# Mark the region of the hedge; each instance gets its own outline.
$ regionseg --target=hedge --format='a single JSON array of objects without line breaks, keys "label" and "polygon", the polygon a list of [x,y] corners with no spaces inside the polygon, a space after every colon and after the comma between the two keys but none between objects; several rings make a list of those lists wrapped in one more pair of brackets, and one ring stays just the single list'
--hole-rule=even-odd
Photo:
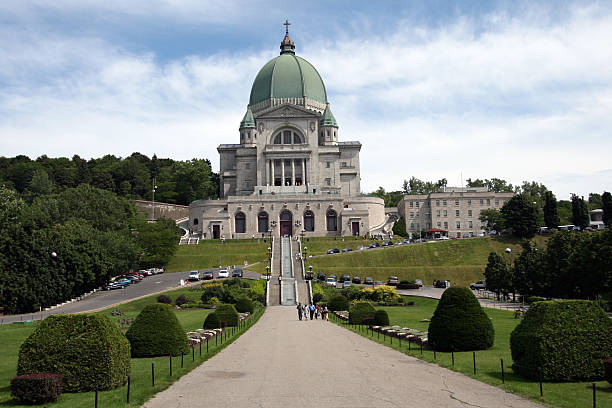
[{"label": "hedge", "polygon": [[160,303],[156,303],[145,306],[125,334],[131,345],[133,357],[151,357],[169,355],[177,355],[188,349],[188,340],[184,329],[176,317],[170,306]]},{"label": "hedge", "polygon": [[217,307],[215,312],[220,320],[222,327],[237,326],[239,321],[239,315],[234,305],[230,304],[221,304],[217,306]]},{"label": "hedge", "polygon": [[247,312],[251,314],[254,312],[254,305],[252,301],[248,298],[240,298],[236,303],[235,307],[238,312],[243,313],[247,313]]},{"label": "hedge", "polygon": [[494,329],[491,321],[482,308],[472,291],[467,288],[452,287],[445,290],[431,319],[428,335],[428,341],[436,350],[447,351],[467,351],[488,349],[494,344]]},{"label": "hedge", "polygon": [[377,310],[374,315],[374,324],[378,326],[388,326],[389,324],[389,320],[388,313],[384,310]]},{"label": "hedge", "polygon": [[77,315],[65,314],[46,317],[20,347],[17,371],[18,375],[41,373],[57,373],[62,375],[63,390],[69,392],[91,391],[97,388],[101,390],[109,390],[124,385],[130,372],[130,344],[112,321],[105,315],[81,314]]},{"label": "hedge", "polygon": [[372,304],[368,302],[356,302],[350,307],[349,314],[349,324],[371,324],[374,320],[374,316],[376,311]]},{"label": "hedge", "polygon": [[160,303],[166,304],[170,304],[172,303],[172,299],[169,296],[165,295],[162,294],[157,297],[157,302]]},{"label": "hedge", "polygon": [[221,323],[218,316],[215,311],[212,313],[208,314],[204,322],[203,327],[205,329],[212,329],[221,328]]},{"label": "hedge", "polygon": [[11,381],[11,394],[20,404],[41,404],[56,401],[62,392],[62,378],[61,374],[43,373],[37,374],[27,374],[14,377]]},{"label": "hedge", "polygon": [[563,381],[590,381],[603,379],[605,374],[603,361],[612,355],[612,323],[603,310],[594,302],[583,300],[538,301],[532,305],[521,322],[512,332],[510,340],[514,371],[527,378],[538,379],[541,368],[544,380]]},{"label": "hedge", "polygon": [[331,298],[328,303],[328,309],[333,312],[334,311],[348,311],[349,309],[349,303],[348,299],[344,296],[339,294],[332,297]]}]

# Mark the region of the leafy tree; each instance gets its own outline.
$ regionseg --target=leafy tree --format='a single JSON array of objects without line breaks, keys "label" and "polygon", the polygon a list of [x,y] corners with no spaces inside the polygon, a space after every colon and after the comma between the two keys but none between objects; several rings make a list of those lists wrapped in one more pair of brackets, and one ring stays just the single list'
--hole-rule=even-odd
[{"label": "leafy tree", "polygon": [[177,249],[180,236],[180,231],[173,220],[163,218],[159,218],[156,223],[147,223],[141,221],[138,227],[138,232],[137,241],[143,251],[141,259],[141,263],[144,267],[159,266],[165,266]]},{"label": "leafy tree", "polygon": [[571,201],[565,200],[560,200],[557,202],[558,206],[558,211],[560,219],[560,225],[566,225],[571,224],[572,210],[572,205]]},{"label": "leafy tree", "polygon": [[465,184],[469,187],[487,187],[488,191],[497,192],[513,192],[514,190],[513,186],[503,179],[493,178],[484,180],[478,179],[473,180],[471,179],[467,179]]},{"label": "leafy tree", "polygon": [[609,192],[604,192],[602,196],[603,219],[604,224],[609,227],[612,225],[612,194]]},{"label": "leafy tree", "polygon": [[425,181],[420,180],[413,176],[408,180],[404,180],[403,185],[403,193],[412,195],[423,194],[429,194],[433,192],[439,191],[443,189],[447,186],[447,179],[445,178],[439,180],[435,182]]},{"label": "leafy tree", "polygon": [[521,194],[517,194],[505,203],[501,210],[501,212],[504,217],[506,227],[511,229],[513,234],[519,237],[526,238],[530,238],[534,236],[537,231],[537,211],[533,203],[528,202],[527,198]]},{"label": "leafy tree", "polygon": [[386,192],[383,187],[379,187],[375,192],[371,193],[371,195],[381,198],[385,201],[385,207],[396,207],[401,199],[404,197],[401,191]]},{"label": "leafy tree", "polygon": [[499,211],[494,209],[485,209],[480,211],[479,219],[481,222],[486,223],[487,230],[498,230],[496,231],[502,230],[505,226],[505,222],[503,214]]},{"label": "leafy tree", "polygon": [[597,193],[589,193],[588,201],[589,207],[590,210],[599,209],[603,208],[603,202],[602,195],[601,195]]},{"label": "leafy tree", "polygon": [[408,235],[407,231],[406,230],[406,226],[403,217],[400,217],[395,223],[393,227],[393,234],[399,236],[403,237],[407,237]]},{"label": "leafy tree", "polygon": [[498,298],[501,292],[506,296],[512,289],[512,275],[503,257],[495,252],[491,252],[488,258],[488,262],[484,274],[486,281],[487,289],[488,289],[496,293]]},{"label": "leafy tree", "polygon": [[573,224],[582,228],[589,226],[590,222],[588,207],[584,199],[573,194],[572,199],[572,222]]},{"label": "leafy tree", "polygon": [[546,226],[551,229],[556,228],[560,225],[560,220],[557,207],[557,203],[556,199],[554,195],[551,191],[546,191],[544,198],[544,221]]}]

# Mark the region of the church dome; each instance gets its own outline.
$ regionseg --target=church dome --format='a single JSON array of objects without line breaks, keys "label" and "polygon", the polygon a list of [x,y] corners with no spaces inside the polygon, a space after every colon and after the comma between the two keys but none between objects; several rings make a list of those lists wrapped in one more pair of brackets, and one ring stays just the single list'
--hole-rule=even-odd
[{"label": "church dome", "polygon": [[295,47],[290,38],[287,30],[285,37],[281,44],[281,55],[271,60],[263,66],[256,77],[251,90],[249,104],[254,105],[269,99],[292,98],[309,99],[323,104],[327,104],[327,96],[323,80],[313,65],[304,59],[295,55]]}]

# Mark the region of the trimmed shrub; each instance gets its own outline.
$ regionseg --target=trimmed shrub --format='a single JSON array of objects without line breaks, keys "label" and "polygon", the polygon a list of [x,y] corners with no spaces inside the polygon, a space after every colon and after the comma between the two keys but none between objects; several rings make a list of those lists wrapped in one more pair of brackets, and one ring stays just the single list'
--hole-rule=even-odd
[{"label": "trimmed shrub", "polygon": [[215,312],[220,320],[222,327],[237,326],[239,321],[239,315],[234,305],[230,304],[221,304],[217,306],[217,307]]},{"label": "trimmed shrub", "polygon": [[490,348],[494,342],[494,329],[491,321],[483,310],[473,293],[467,288],[451,287],[444,292],[433,315],[429,326],[428,341],[436,350],[449,351],[462,351],[481,350]]},{"label": "trimmed shrub", "polygon": [[136,318],[126,333],[127,338],[131,343],[133,357],[151,357],[167,355],[177,355],[188,349],[188,340],[185,331],[168,304],[155,303],[146,306]]},{"label": "trimmed shrub", "polygon": [[341,295],[335,295],[329,300],[328,305],[328,309],[333,312],[334,311],[345,311],[349,310],[349,304],[348,300],[345,296]]},{"label": "trimmed shrub", "polygon": [[221,285],[215,284],[217,285],[208,285],[204,287],[204,289],[203,293],[201,297],[202,302],[207,303],[209,303],[211,298],[222,299],[223,297],[225,292],[223,286]]},{"label": "trimmed shrub", "polygon": [[107,316],[88,314],[68,315],[53,315],[45,318],[20,347],[17,371],[17,375],[54,372],[62,375],[62,387],[64,391],[71,392],[91,391],[97,388],[101,390],[109,390],[124,385],[130,372],[130,344],[112,321]]},{"label": "trimmed shrub", "polygon": [[374,316],[376,311],[372,304],[368,302],[356,302],[350,307],[349,314],[349,324],[372,324],[374,321]]},{"label": "trimmed shrub", "polygon": [[252,314],[254,311],[254,306],[252,301],[248,298],[240,298],[236,303],[235,307],[238,312],[243,313],[247,313],[247,312]]},{"label": "trimmed shrub", "polygon": [[593,302],[584,300],[539,301],[532,305],[520,323],[511,334],[510,341],[514,371],[529,379],[537,379],[541,367],[543,379],[557,381],[588,381],[604,379],[604,359],[612,355],[612,323],[603,310]]},{"label": "trimmed shrub", "polygon": [[388,313],[384,310],[377,310],[374,315],[374,325],[383,326],[388,326],[389,324],[389,320]]},{"label": "trimmed shrub", "polygon": [[62,392],[62,378],[61,374],[42,373],[36,374],[27,374],[15,377],[11,381],[11,394],[20,404],[39,404],[56,401]]},{"label": "trimmed shrub", "polygon": [[323,294],[319,293],[315,293],[313,296],[313,303],[316,304],[319,302],[320,302],[325,298]]},{"label": "trimmed shrub", "polygon": [[209,314],[208,315],[205,320],[203,326],[204,329],[212,329],[221,328],[221,323],[218,316],[218,315],[214,312]]},{"label": "trimmed shrub", "polygon": [[189,302],[189,301],[184,294],[180,294],[175,300],[175,304],[180,307]]},{"label": "trimmed shrub", "polygon": [[157,301],[158,303],[167,304],[172,304],[172,300],[169,296],[165,295],[160,295],[157,297]]}]

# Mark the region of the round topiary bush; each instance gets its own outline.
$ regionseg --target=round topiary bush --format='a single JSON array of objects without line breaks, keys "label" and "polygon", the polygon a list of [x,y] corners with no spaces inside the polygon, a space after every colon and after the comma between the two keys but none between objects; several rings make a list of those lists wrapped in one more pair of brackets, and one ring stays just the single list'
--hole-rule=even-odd
[{"label": "round topiary bush", "polygon": [[388,326],[389,324],[389,320],[388,313],[384,310],[377,310],[374,315],[374,325],[381,326]]},{"label": "round topiary bush", "polygon": [[333,312],[334,311],[345,311],[349,310],[349,302],[347,298],[345,296],[341,295],[336,295],[332,297],[331,298],[328,303],[328,309]]},{"label": "round topiary bush", "polygon": [[172,304],[172,300],[169,296],[165,295],[160,295],[157,297],[157,301],[158,303],[167,304]]},{"label": "round topiary bush", "polygon": [[603,310],[594,302],[583,300],[539,301],[532,305],[520,323],[511,334],[510,342],[513,361],[513,370],[526,378],[537,379],[541,368],[543,379],[557,381],[591,381],[603,379],[605,375],[603,360],[612,355],[612,323]]},{"label": "round topiary bush", "polygon": [[63,390],[69,392],[91,391],[97,388],[101,390],[109,390],[124,385],[130,372],[130,345],[118,328],[107,316],[83,314],[75,315],[53,315],[45,318],[20,347],[17,371],[18,375],[41,373],[57,373],[62,375]]},{"label": "round topiary bush", "polygon": [[254,311],[254,305],[252,301],[248,298],[240,298],[236,303],[235,307],[238,312],[243,313],[248,313],[252,314]]},{"label": "round topiary bush", "polygon": [[180,294],[175,300],[175,304],[180,307],[189,302],[189,301],[184,294]]},{"label": "round topiary bush", "polygon": [[221,304],[216,307],[216,313],[221,323],[221,327],[237,326],[239,321],[239,315],[234,305],[230,304]]},{"label": "round topiary bush", "polygon": [[221,328],[221,322],[216,312],[211,312],[213,313],[208,314],[204,322],[203,327],[205,329],[212,329]]},{"label": "round topiary bush", "polygon": [[188,340],[184,329],[176,317],[170,306],[159,303],[154,303],[146,306],[136,318],[126,333],[127,338],[131,344],[133,357],[150,357],[168,355],[177,355],[188,349]]},{"label": "round topiary bush", "polygon": [[488,349],[494,344],[494,329],[491,321],[483,310],[473,293],[467,288],[452,287],[445,290],[440,300],[429,325],[428,341],[435,349],[445,351],[467,351]]},{"label": "round topiary bush", "polygon": [[349,324],[372,324],[374,321],[374,316],[376,311],[372,304],[368,302],[356,302],[350,307],[349,314]]}]

